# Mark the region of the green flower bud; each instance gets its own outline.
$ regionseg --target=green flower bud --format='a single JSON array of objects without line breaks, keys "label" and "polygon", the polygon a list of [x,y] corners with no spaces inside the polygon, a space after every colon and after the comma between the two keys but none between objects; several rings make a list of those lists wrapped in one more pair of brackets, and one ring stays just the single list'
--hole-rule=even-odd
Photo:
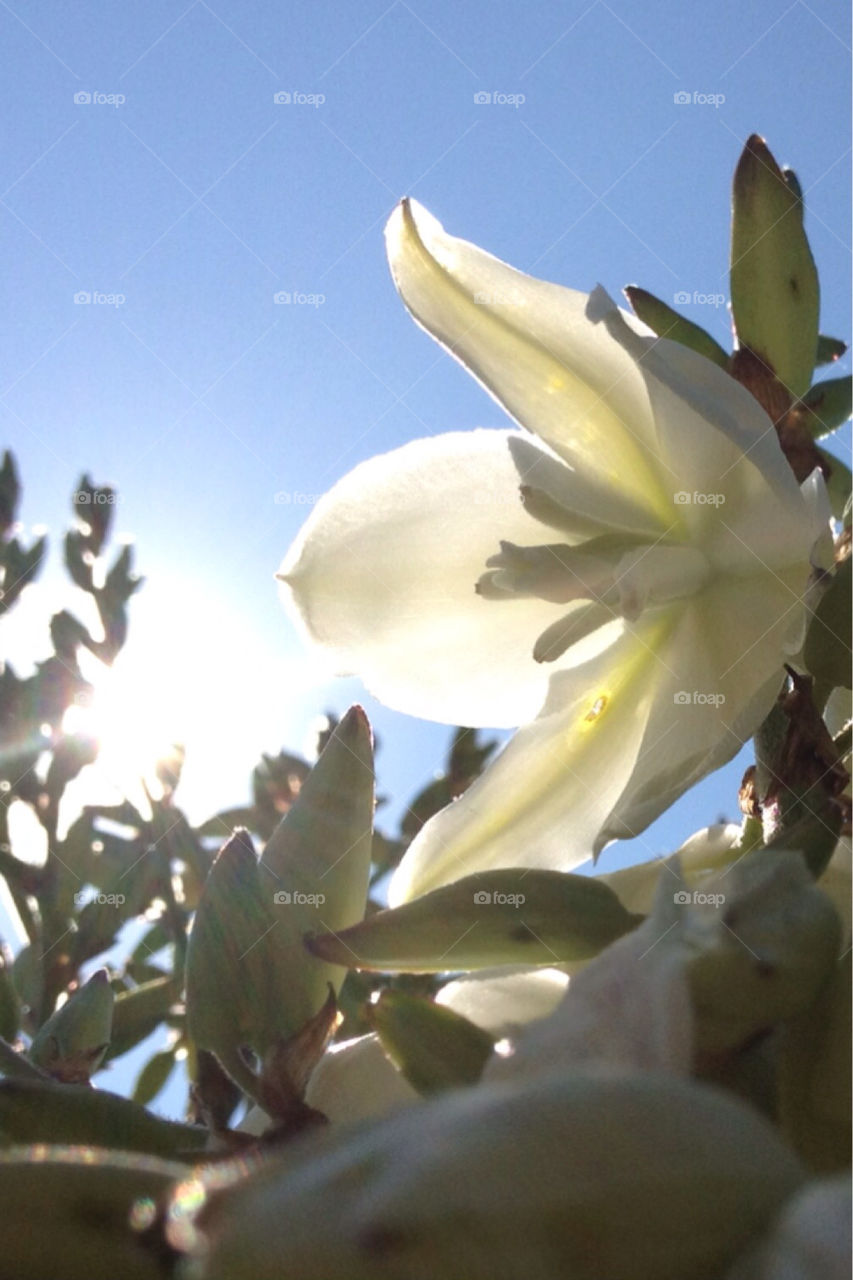
[{"label": "green flower bud", "polygon": [[29,1051],[30,1060],[58,1080],[67,1083],[87,1083],[100,1065],[109,1045],[111,1034],[114,997],[106,969],[100,969],[80,988],[44,1023],[35,1036]]},{"label": "green flower bud", "polygon": [[817,354],[819,294],[817,273],[803,225],[802,201],[796,190],[788,184],[762,137],[750,136],[734,174],[731,251],[731,291],[733,315],[740,349],[747,348],[757,357],[768,373],[784,385],[791,399],[803,396],[809,388]]}]

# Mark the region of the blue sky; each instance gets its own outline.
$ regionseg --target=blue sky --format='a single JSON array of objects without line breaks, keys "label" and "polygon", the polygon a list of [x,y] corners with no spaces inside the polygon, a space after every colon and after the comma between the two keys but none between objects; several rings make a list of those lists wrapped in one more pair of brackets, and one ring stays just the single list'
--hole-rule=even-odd
[{"label": "blue sky", "polygon": [[[683,309],[726,344],[729,193],[732,170],[748,134],[763,133],[779,161],[796,168],[806,192],[807,225],[823,285],[822,329],[849,338],[849,22],[846,4],[799,0],[690,6],[675,0],[552,3],[416,0],[278,5],[266,0],[151,0],[135,6],[45,3],[0,4],[0,34],[6,65],[0,88],[6,135],[0,227],[7,270],[0,288],[7,321],[0,363],[2,437],[17,453],[25,485],[24,525],[47,522],[56,552],[79,472],[117,487],[116,531],[133,537],[147,585],[132,604],[131,637],[122,662],[125,728],[146,716],[149,733],[184,737],[190,749],[183,798],[195,818],[246,797],[249,770],[261,750],[301,749],[316,713],[362,699],[386,747],[379,758],[382,790],[402,803],[441,764],[450,732],[385,711],[351,681],[321,685],[277,599],[272,575],[315,498],[360,460],[424,434],[503,422],[500,411],[406,318],[383,260],[382,225],[399,196],[414,194],[452,230],[532,273],[576,287],[640,285],[671,301],[679,291],[702,299]],[[733,808],[742,763],[705,782],[649,832],[632,857],[671,849],[691,831]],[[21,671],[34,656],[33,630],[63,599],[56,567],[26,602],[9,638]]]}]

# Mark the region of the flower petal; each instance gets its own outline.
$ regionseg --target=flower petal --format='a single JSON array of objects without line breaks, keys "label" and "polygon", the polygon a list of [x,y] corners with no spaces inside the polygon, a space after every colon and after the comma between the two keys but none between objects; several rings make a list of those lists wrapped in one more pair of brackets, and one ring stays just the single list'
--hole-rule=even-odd
[{"label": "flower petal", "polygon": [[573,976],[565,996],[548,1017],[524,1029],[511,1056],[491,1058],[484,1073],[484,1080],[535,1078],[552,1071],[568,1073],[585,1066],[629,1070],[661,1071],[684,1076],[690,1075],[694,1048],[694,1021],[686,972],[684,937],[684,911],[673,892],[683,886],[679,865],[668,864],[668,881],[657,886],[653,911],[640,927],[608,947]]},{"label": "flower petal", "polygon": [[810,511],[778,442],[773,423],[751,393],[715,364],[679,343],[648,335],[643,326],[622,312],[600,287],[591,295],[588,312],[634,361],[645,384],[655,426],[657,456],[667,462],[672,493],[687,528],[696,537],[719,542],[718,561],[724,563],[724,550],[738,562],[750,553],[772,565],[789,563],[793,559],[806,559],[817,534]]},{"label": "flower petal", "polygon": [[[392,879],[388,901],[394,906],[468,874],[487,869],[530,866],[569,870],[589,858],[601,825],[615,806],[633,769],[641,746],[658,668],[648,626],[646,644],[638,644],[634,635],[626,633],[604,653],[572,670],[553,674],[548,697],[538,719],[523,726],[480,778],[456,801],[427,822],[405,854]],[[658,623],[656,630],[665,631],[668,624]]]},{"label": "flower petal", "polygon": [[437,995],[436,1002],[446,1006],[499,1038],[513,1037],[520,1027],[549,1015],[563,998],[569,981],[568,975],[560,969],[549,968],[487,970],[447,983]]},{"label": "flower petal", "polygon": [[[701,889],[705,881],[719,873],[720,868],[743,856],[739,846],[742,834],[741,826],[736,823],[721,822],[694,833],[679,849],[676,854],[685,884],[689,889]],[[666,859],[660,855],[650,860],[595,877],[613,889],[626,909],[634,913],[647,914],[651,911],[657,887],[664,875],[671,878],[671,872],[664,870]]]},{"label": "flower petal", "polygon": [[612,839],[635,837],[693,784],[728,761],[769,713],[783,681],[782,665],[791,632],[798,634],[803,611],[799,595],[800,571],[741,579],[720,576],[700,594],[684,603],[677,625],[657,652],[653,694],[640,748],[630,778],[594,842],[596,854]]},{"label": "flower petal", "polygon": [[306,1094],[306,1104],[324,1113],[332,1123],[352,1123],[380,1115],[391,1109],[417,1101],[420,1096],[387,1057],[377,1036],[369,1034],[353,1039],[337,1043],[327,1049],[311,1076]]},{"label": "flower petal", "polygon": [[476,594],[475,585],[502,537],[529,544],[543,541],[544,527],[524,510],[519,493],[519,475],[509,446],[517,433],[479,430],[416,441],[357,466],[318,503],[280,569],[298,618],[313,642],[329,650],[339,674],[356,673],[384,704],[428,719],[466,725],[513,726],[535,715],[545,698],[549,673],[532,657],[536,638],[565,610],[540,600],[487,601]]},{"label": "flower petal", "polygon": [[605,326],[589,322],[584,294],[526,276],[468,242],[447,235],[435,218],[414,201],[403,201],[389,220],[386,236],[390,265],[397,288],[415,319],[453,354],[521,425],[538,435],[582,476],[587,487],[606,504],[618,499],[630,510],[631,527],[655,534],[671,524],[671,482],[658,457],[656,434],[645,383],[633,357],[611,338]]},{"label": "flower petal", "polygon": [[555,672],[541,716],[521,729],[485,772],[460,799],[429,821],[407,851],[392,881],[389,900],[394,905],[476,871],[528,865],[569,871],[614,839],[634,837],[698,780],[730,759],[769,711],[781,685],[784,644],[792,624],[803,612],[794,586],[781,575],[766,574],[760,579],[717,578],[695,597],[642,617],[605,652],[573,669]]}]

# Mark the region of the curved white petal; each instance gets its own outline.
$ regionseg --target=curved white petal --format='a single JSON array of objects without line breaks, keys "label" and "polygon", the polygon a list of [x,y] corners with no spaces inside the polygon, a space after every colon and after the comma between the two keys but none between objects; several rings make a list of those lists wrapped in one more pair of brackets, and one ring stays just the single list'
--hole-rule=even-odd
[{"label": "curved white petal", "polygon": [[587,859],[604,820],[616,804],[635,765],[651,707],[657,664],[651,643],[640,644],[627,632],[608,651],[570,671],[554,673],[544,708],[536,720],[522,726],[504,750],[460,798],[427,822],[404,856],[391,881],[388,901],[394,906],[473,872],[503,867],[533,866],[569,870]]},{"label": "curved white petal", "polygon": [[721,567],[740,562],[752,552],[774,567],[808,555],[809,517],[770,420],[753,396],[716,365],[680,344],[656,337],[635,318],[626,316],[599,287],[590,297],[525,275],[469,243],[446,234],[440,224],[416,202],[407,201],[393,213],[386,232],[390,264],[399,291],[416,320],[472,372],[517,421],[544,439],[575,471],[590,495],[610,506],[622,501],[622,526],[667,532],[684,529],[713,541]]},{"label": "curved white petal", "polygon": [[[418,1101],[420,1096],[387,1057],[377,1036],[373,1033],[332,1045],[324,1054],[311,1076],[305,1102],[324,1113],[333,1124],[353,1123],[379,1116],[394,1108]],[[551,1012],[562,998],[569,980],[565,973],[552,969],[486,971],[449,983],[438,993],[437,1002],[453,1010],[498,1037],[513,1035],[520,1027]],[[255,1107],[240,1128],[258,1136],[269,1126],[269,1116]]]},{"label": "curved white petal", "polygon": [[769,574],[752,578],[717,577],[702,593],[684,603],[674,628],[656,652],[655,690],[635,766],[614,808],[604,822],[593,846],[598,853],[611,839],[634,837],[698,780],[727,762],[768,714],[784,680],[782,666],[792,631],[799,633],[803,610],[798,592],[799,570],[785,575]]},{"label": "curved white petal", "polygon": [[569,982],[568,974],[559,969],[549,968],[485,970],[447,983],[437,995],[436,1002],[449,1008],[499,1038],[513,1037],[522,1026],[549,1015],[563,998]]},{"label": "curved white petal", "polygon": [[659,532],[671,523],[671,488],[666,473],[661,474],[654,422],[644,381],[633,357],[587,316],[587,295],[529,277],[466,241],[447,235],[436,219],[414,201],[404,201],[389,219],[386,236],[390,266],[398,290],[415,319],[453,354],[519,423],[542,438],[582,476],[590,491],[606,504],[614,493],[633,507],[636,526]]},{"label": "curved white petal", "polygon": [[427,823],[406,853],[392,881],[389,899],[397,904],[476,871],[516,865],[571,870],[613,839],[636,836],[689,787],[732,757],[769,711],[781,685],[785,642],[803,610],[793,586],[780,575],[767,574],[762,579],[717,578],[697,596],[642,618],[605,652],[578,667],[554,673],[546,703],[536,721],[523,727],[486,771],[461,798]]},{"label": "curved white petal", "polygon": [[742,465],[789,503],[796,500],[798,485],[780,447],[771,420],[752,394],[716,364],[680,343],[653,335],[641,322],[623,312],[600,286],[590,297],[589,313],[605,328],[610,337],[634,359],[648,389],[658,447],[672,467],[683,467],[683,479],[696,483],[724,477],[733,464]]},{"label": "curved white petal", "polygon": [[369,1034],[364,1036],[334,1044],[326,1051],[311,1076],[305,1098],[307,1104],[324,1113],[332,1123],[352,1123],[380,1115],[393,1108],[418,1101],[419,1095],[387,1057],[377,1036]]},{"label": "curved white petal", "polygon": [[458,724],[512,727],[536,714],[545,697],[550,672],[533,660],[533,648],[539,633],[559,616],[559,607],[538,600],[487,601],[475,593],[475,585],[502,538],[533,544],[543,542],[544,527],[525,512],[519,494],[519,474],[508,446],[515,432],[478,430],[419,440],[357,466],[318,503],[281,567],[286,590],[311,641],[329,650],[339,674],[355,673],[386,705],[424,718]]},{"label": "curved white petal", "polygon": [[[511,1056],[491,1058],[484,1074],[484,1080],[536,1078],[553,1071],[571,1072],[588,1065],[609,1069],[660,1071],[689,1076],[693,1058],[693,1017],[687,979],[679,912],[668,884],[659,893],[655,911],[639,928],[615,942],[573,976],[564,997],[548,1017],[523,1029]],[[676,890],[682,883],[677,871],[668,873]]]},{"label": "curved white petal", "polygon": [[[691,889],[701,888],[704,880],[718,874],[720,868],[741,855],[734,851],[741,837],[740,824],[722,822],[695,832],[677,851],[682,875],[686,885]],[[636,914],[648,914],[652,908],[657,886],[663,875],[671,875],[664,870],[665,857],[658,857],[609,873],[603,873],[595,877],[613,889],[626,909]]]}]

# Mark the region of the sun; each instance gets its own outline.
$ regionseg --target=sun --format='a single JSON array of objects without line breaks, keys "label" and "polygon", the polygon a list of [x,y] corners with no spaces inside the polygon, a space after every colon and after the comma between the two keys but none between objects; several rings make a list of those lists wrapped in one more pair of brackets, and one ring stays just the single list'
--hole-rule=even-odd
[{"label": "sun", "polygon": [[68,708],[62,722],[63,732],[94,738],[98,749],[97,759],[86,771],[87,790],[97,797],[83,803],[115,802],[117,797],[127,798],[138,807],[147,808],[146,792],[160,796],[162,789],[157,779],[157,764],[169,756],[178,739],[178,719],[173,715],[174,703],[169,707],[157,680],[134,668],[134,664],[117,662],[115,669],[81,661],[81,668],[92,689],[91,695]]},{"label": "sun", "polygon": [[[81,672],[92,687],[91,695],[67,711],[62,728],[94,737],[99,747],[97,760],[80,775],[86,789],[74,788],[76,804],[117,803],[123,796],[147,812],[146,792],[159,798],[163,789],[157,778],[157,766],[180,745],[186,753],[177,802],[193,821],[200,821],[248,796],[251,771],[264,752],[298,748],[310,721],[317,715],[330,675],[309,654],[273,647],[238,617],[220,617],[212,639],[210,626],[200,627],[198,617],[209,617],[209,610],[195,610],[195,625],[191,627],[187,600],[166,597],[161,589],[157,608],[136,613],[127,643],[110,669],[83,651],[79,655]],[[167,617],[173,625],[163,627],[162,618]]]}]

